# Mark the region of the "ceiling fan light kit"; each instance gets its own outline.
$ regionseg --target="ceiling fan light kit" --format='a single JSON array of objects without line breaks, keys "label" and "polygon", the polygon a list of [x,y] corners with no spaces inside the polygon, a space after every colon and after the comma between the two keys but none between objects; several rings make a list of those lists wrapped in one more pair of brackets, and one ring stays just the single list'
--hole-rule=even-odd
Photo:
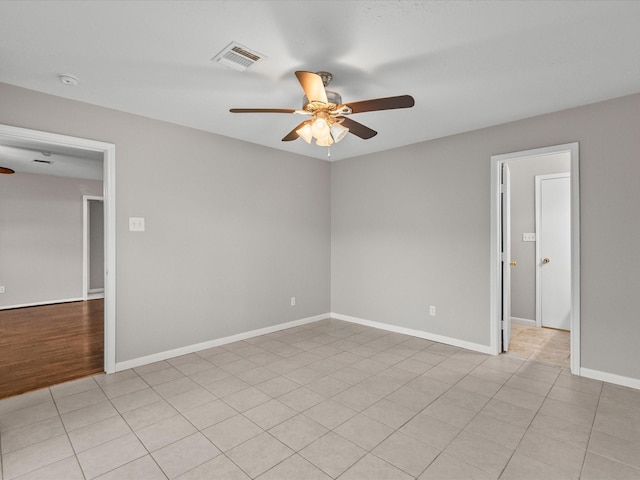
[{"label": "ceiling fan light kit", "polygon": [[371,139],[377,132],[345,116],[356,113],[413,107],[415,102],[412,96],[406,95],[367,100],[343,105],[341,96],[337,93],[325,89],[334,76],[330,73],[322,71],[316,73],[296,70],[295,74],[305,93],[301,110],[290,109],[260,108],[231,108],[230,113],[291,113],[311,116],[312,118],[301,123],[285,136],[281,141],[291,141],[301,138],[306,142],[310,144],[315,137],[315,145],[327,147],[342,140],[349,132],[363,139]]}]

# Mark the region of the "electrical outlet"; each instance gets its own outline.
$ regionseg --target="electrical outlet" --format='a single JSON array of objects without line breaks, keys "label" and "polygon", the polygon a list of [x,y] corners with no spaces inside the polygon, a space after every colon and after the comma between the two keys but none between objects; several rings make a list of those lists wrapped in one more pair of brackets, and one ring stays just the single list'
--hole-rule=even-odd
[{"label": "electrical outlet", "polygon": [[436,307],[432,305],[430,306],[429,307],[429,315],[432,316],[436,316]]},{"label": "electrical outlet", "polygon": [[296,297],[291,297],[290,301],[290,305],[293,306],[297,305],[296,304]]},{"label": "electrical outlet", "polygon": [[4,294],[5,292],[5,286],[0,286],[0,294]]},{"label": "electrical outlet", "polygon": [[129,220],[129,231],[136,232],[141,232],[145,231],[145,221],[144,217],[130,217]]}]

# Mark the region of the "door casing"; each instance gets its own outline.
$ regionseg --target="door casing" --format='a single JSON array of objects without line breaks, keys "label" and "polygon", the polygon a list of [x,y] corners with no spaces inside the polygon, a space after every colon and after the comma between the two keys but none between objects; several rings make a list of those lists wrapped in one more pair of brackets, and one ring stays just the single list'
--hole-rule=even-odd
[{"label": "door casing", "polygon": [[105,289],[104,318],[104,369],[106,373],[115,373],[116,369],[116,239],[116,226],[115,145],[99,141],[0,124],[0,140],[35,142],[80,149],[88,151],[99,152],[103,153],[103,187],[105,226]]},{"label": "door casing", "polygon": [[496,355],[501,353],[501,342],[502,338],[501,317],[503,291],[502,290],[502,276],[501,245],[500,238],[502,225],[501,220],[502,213],[500,179],[501,165],[508,161],[567,152],[570,154],[571,190],[571,333],[571,372],[576,375],[580,375],[581,364],[580,357],[580,236],[579,213],[579,142],[570,143],[505,154],[493,155],[490,160],[491,174],[490,223],[490,352]]}]

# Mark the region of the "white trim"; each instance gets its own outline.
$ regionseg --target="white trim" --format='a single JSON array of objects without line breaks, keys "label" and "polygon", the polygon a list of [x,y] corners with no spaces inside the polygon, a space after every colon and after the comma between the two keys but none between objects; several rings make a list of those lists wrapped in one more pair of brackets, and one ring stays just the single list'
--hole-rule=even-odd
[{"label": "white trim", "polygon": [[89,257],[89,200],[95,200],[104,201],[104,197],[100,196],[83,195],[83,255],[82,259],[83,265],[82,281],[83,287],[83,299],[88,300],[90,293],[104,292],[104,288],[96,289],[89,289],[89,277],[90,273]]},{"label": "white trim", "polygon": [[241,333],[234,335],[204,342],[154,354],[125,361],[116,363],[116,371],[120,371],[138,367],[152,363],[169,359],[192,353],[227,344],[275,332],[286,329],[311,323],[329,318],[331,314],[327,313],[272,326]]},{"label": "white trim", "polygon": [[28,141],[34,141],[97,152],[101,152],[103,156],[103,191],[105,214],[105,282],[104,329],[104,368],[107,374],[115,372],[116,330],[116,207],[115,145],[110,143],[23,128],[0,124],[0,139],[4,137]]},{"label": "white trim", "polygon": [[45,301],[28,303],[24,304],[20,304],[0,307],[0,310],[4,310],[36,306],[52,305],[57,304],[75,302],[81,301],[85,300],[81,297],[77,298],[73,298],[54,300]]},{"label": "white trim", "polygon": [[375,328],[425,339],[474,351],[492,355],[493,351],[490,346],[470,342],[450,337],[443,336],[427,332],[369,320],[359,318],[335,313],[331,313],[331,318],[358,324]]},{"label": "white trim", "polygon": [[534,327],[536,327],[536,322],[535,320],[527,319],[516,317],[511,317],[511,322],[513,323]]},{"label": "white trim", "polygon": [[499,271],[500,265],[499,244],[500,226],[499,218],[500,212],[499,166],[504,162],[558,153],[569,152],[571,157],[571,198],[572,284],[571,319],[571,370],[573,374],[579,375],[581,370],[580,337],[580,230],[579,223],[580,217],[579,206],[579,144],[576,142],[524,151],[491,156],[490,245],[490,351],[497,355],[500,351],[500,315],[501,291]]},{"label": "white trim", "polygon": [[610,383],[640,390],[640,379],[618,375],[591,369],[581,368],[580,375],[585,377]]}]

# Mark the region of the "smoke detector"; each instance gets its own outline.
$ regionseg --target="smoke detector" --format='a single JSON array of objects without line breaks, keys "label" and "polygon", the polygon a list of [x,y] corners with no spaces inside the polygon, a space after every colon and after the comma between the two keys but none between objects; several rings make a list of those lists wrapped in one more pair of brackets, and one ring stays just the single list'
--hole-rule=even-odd
[{"label": "smoke detector", "polygon": [[79,81],[75,76],[64,74],[60,74],[62,75],[58,75],[58,77],[61,83],[68,86],[74,86],[78,85]]},{"label": "smoke detector", "polygon": [[212,60],[226,67],[241,71],[245,70],[263,58],[266,58],[262,54],[241,45],[235,42],[230,42],[225,48],[212,58]]}]

